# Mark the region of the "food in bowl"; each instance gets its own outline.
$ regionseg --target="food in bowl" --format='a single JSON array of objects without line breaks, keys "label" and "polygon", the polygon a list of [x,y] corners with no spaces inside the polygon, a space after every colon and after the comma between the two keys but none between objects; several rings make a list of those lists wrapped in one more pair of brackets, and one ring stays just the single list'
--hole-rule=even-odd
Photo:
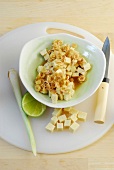
[{"label": "food in bowl", "polygon": [[52,44],[51,48],[43,49],[40,53],[44,58],[45,62],[37,68],[38,73],[35,80],[35,90],[43,94],[48,94],[52,101],[52,103],[56,104],[58,100],[63,100],[67,101],[71,99],[73,96],[79,84],[81,84],[85,81],[86,81],[87,72],[91,69],[91,65],[90,64],[85,57],[80,54],[79,51],[76,50],[77,44],[71,44],[73,45],[65,44],[61,40],[57,39],[52,42]]}]

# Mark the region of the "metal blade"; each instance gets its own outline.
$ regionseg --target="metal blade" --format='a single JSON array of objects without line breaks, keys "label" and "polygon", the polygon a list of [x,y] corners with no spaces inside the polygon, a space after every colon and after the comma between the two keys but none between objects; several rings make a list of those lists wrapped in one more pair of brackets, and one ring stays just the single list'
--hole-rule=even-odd
[{"label": "metal blade", "polygon": [[109,66],[110,54],[110,42],[108,37],[107,37],[104,43],[102,50],[104,52],[106,59],[106,63],[105,76],[103,77],[108,78],[108,70]]}]

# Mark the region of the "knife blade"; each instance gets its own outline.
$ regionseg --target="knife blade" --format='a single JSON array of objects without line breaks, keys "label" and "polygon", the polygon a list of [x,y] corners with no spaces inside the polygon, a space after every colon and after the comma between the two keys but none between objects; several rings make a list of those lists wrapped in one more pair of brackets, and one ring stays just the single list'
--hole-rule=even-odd
[{"label": "knife blade", "polygon": [[[103,80],[104,82],[107,81],[109,82],[108,75],[109,62],[110,58],[110,42],[108,37],[107,37],[102,48],[103,53],[104,52],[106,60],[106,64],[105,75]],[[107,79],[107,80],[106,81],[106,79]]]},{"label": "knife blade", "polygon": [[109,68],[110,52],[110,42],[108,37],[107,37],[103,45],[102,50],[105,55],[106,61],[106,67],[104,77],[102,82],[98,89],[97,97],[96,106],[95,113],[94,122],[96,123],[103,124],[105,121],[106,111],[107,101],[108,95],[109,83],[108,72]]}]

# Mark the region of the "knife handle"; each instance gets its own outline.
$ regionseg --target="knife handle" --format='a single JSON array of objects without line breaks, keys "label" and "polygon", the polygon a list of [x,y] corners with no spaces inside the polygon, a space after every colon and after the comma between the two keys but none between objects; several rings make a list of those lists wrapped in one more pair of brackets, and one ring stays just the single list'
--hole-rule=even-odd
[{"label": "knife handle", "polygon": [[96,107],[94,121],[96,123],[103,124],[105,121],[106,107],[107,103],[108,91],[109,87],[109,83],[107,82],[102,82],[98,90]]}]

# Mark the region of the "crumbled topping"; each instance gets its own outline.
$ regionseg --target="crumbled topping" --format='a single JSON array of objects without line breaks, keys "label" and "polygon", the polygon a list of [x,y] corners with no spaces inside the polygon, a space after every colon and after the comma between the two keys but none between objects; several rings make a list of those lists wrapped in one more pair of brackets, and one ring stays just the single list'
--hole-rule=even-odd
[{"label": "crumbled topping", "polygon": [[87,62],[85,58],[81,56],[79,52],[76,50],[77,46],[77,44],[72,44],[71,46],[68,44],[62,44],[64,43],[60,40],[55,40],[52,42],[52,46],[51,49],[47,50],[47,49],[42,50],[40,53],[44,58],[45,60],[45,64],[42,65],[37,67],[38,74],[35,80],[35,90],[44,94],[48,94],[51,99],[52,99],[52,103],[57,103],[58,100],[64,100],[68,101],[69,100],[73,97],[75,90],[76,84],[75,86],[76,79],[79,83],[83,83],[86,79],[86,77],[87,71],[91,69],[91,67],[90,63]]}]

